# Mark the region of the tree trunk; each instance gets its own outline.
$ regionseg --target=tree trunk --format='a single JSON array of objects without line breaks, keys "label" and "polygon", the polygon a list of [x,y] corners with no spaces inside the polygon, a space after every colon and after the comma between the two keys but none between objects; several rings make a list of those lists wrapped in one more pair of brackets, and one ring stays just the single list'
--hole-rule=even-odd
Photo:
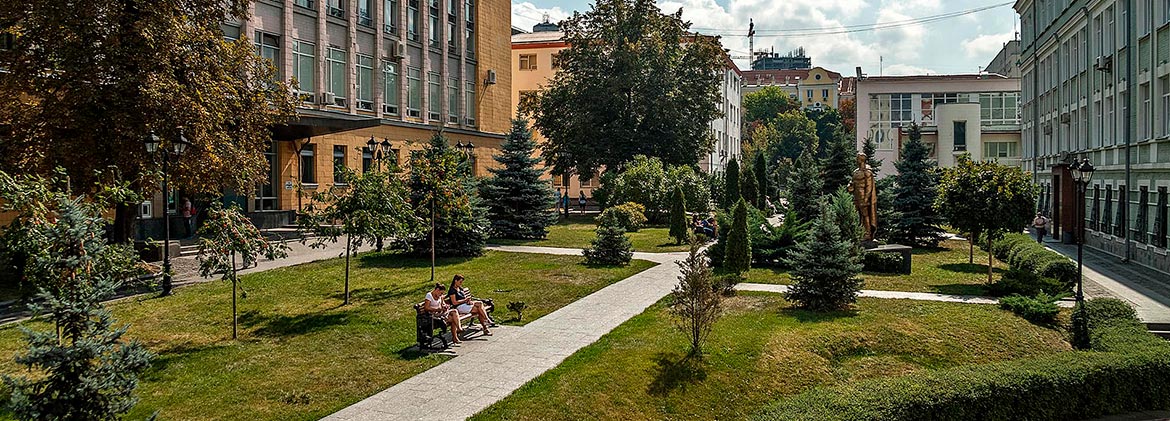
[{"label": "tree trunk", "polygon": [[435,206],[434,199],[432,199],[431,204],[431,236],[430,240],[431,262],[431,283],[435,283],[435,213]]},{"label": "tree trunk", "polygon": [[991,235],[987,235],[988,251],[988,285],[993,284],[993,263],[992,240]]},{"label": "tree trunk", "polygon": [[969,247],[969,264],[973,264],[973,244],[975,240],[975,234],[971,233],[968,239]]},{"label": "tree trunk", "polygon": [[347,234],[346,245],[345,277],[344,294],[344,298],[343,305],[348,305],[350,296],[349,290],[350,268],[350,250],[352,241],[351,240],[351,236]]},{"label": "tree trunk", "polygon": [[236,270],[236,260],[235,253],[233,250],[232,255],[231,269],[232,287],[232,338],[233,340],[237,339],[237,325],[238,321],[237,314],[237,286],[238,280]]}]

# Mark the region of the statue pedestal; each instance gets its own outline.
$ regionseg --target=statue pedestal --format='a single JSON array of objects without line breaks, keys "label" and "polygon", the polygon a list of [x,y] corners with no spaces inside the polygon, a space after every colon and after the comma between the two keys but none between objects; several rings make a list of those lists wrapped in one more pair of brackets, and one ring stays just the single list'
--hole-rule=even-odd
[{"label": "statue pedestal", "polygon": [[[897,253],[901,254],[902,260],[902,273],[907,274],[911,274],[912,264],[912,247],[898,244],[894,244],[878,245],[871,241],[869,242],[863,242],[862,245],[866,252],[887,253]],[[874,245],[871,248],[870,244]]]}]

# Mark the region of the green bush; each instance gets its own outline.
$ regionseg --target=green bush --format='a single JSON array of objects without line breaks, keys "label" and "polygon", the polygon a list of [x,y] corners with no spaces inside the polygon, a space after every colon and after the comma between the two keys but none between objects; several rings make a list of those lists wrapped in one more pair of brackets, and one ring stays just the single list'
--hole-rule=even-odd
[{"label": "green bush", "polygon": [[[1036,279],[1043,278],[1054,280],[1061,287],[1053,288],[1049,285],[1043,285],[1045,291],[1052,293],[1071,290],[1075,284],[1078,276],[1076,264],[1062,254],[1049,250],[1026,234],[1017,233],[1004,235],[992,243],[992,252],[998,259],[1007,263],[1016,274],[1016,279],[1008,280],[1006,274],[1004,282],[1011,286],[1020,286]],[[1036,288],[1025,288],[1017,291],[1006,287],[1007,293],[1017,292],[1026,295],[1033,295]],[[986,236],[981,235],[978,239],[981,248],[986,249]],[[1019,275],[1023,273],[1035,274],[1036,278],[1025,279]]]},{"label": "green bush", "polygon": [[627,202],[623,204],[606,208],[596,219],[599,225],[609,225],[619,227],[628,232],[637,232],[646,224],[645,207],[640,204],[632,202]]},{"label": "green bush", "polygon": [[1104,318],[1089,326],[1094,339],[1091,351],[1070,351],[1034,358],[919,372],[901,377],[877,378],[830,387],[817,388],[801,394],[782,398],[766,407],[753,418],[759,420],[1055,420],[1096,418],[1106,415],[1170,408],[1170,344],[1145,331],[1138,324],[1117,315],[1124,312],[1119,305],[1095,303],[1096,314]]},{"label": "green bush", "polygon": [[1027,272],[1010,268],[999,280],[988,287],[988,293],[993,296],[1006,296],[1014,294],[1029,296],[1034,296],[1042,292],[1055,294],[1059,292],[1067,290],[1061,283],[1051,278],[1043,277],[1031,272]]},{"label": "green bush", "polygon": [[591,247],[582,251],[588,265],[609,266],[623,266],[629,264],[633,255],[632,244],[622,228],[612,225],[601,225],[596,231],[596,237],[592,242]]},{"label": "green bush", "polygon": [[1140,319],[1137,317],[1136,312],[1130,305],[1120,299],[1112,298],[1093,298],[1085,301],[1084,307],[1090,326],[1097,325],[1102,325],[1108,322],[1115,322],[1119,321],[1133,323],[1140,323]]},{"label": "green bush", "polygon": [[1037,265],[1037,272],[1040,276],[1053,279],[1059,281],[1066,290],[1071,290],[1076,284],[1078,272],[1076,263],[1066,258],[1062,255],[1056,255],[1046,259]]},{"label": "green bush", "polygon": [[[780,226],[772,226],[767,223],[764,213],[758,209],[749,205],[747,209],[748,213],[748,232],[752,247],[752,256],[753,264],[760,266],[783,266],[783,260],[788,256],[798,241],[804,237],[812,223],[800,221],[793,212],[787,213]],[[727,237],[725,231],[720,233],[719,240],[708,249],[708,255],[715,266],[721,266],[724,256]],[[717,216],[719,228],[724,231],[731,226],[731,218],[729,212],[721,212]]]},{"label": "green bush", "polygon": [[1003,309],[1008,310],[1025,319],[1036,324],[1047,325],[1053,324],[1060,310],[1056,303],[1059,297],[1051,295],[1042,292],[1033,297],[1024,296],[1016,294],[1000,299],[999,306]]},{"label": "green bush", "polygon": [[900,254],[888,253],[865,252],[863,259],[864,271],[868,272],[885,273],[901,273],[903,261]]}]

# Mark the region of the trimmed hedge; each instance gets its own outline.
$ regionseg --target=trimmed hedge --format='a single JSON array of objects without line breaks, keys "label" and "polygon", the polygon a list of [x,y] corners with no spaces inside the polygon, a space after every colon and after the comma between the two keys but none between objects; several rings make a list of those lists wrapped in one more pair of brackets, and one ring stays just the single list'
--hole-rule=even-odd
[{"label": "trimmed hedge", "polygon": [[[1026,234],[1018,233],[1005,235],[992,243],[991,250],[993,255],[1000,260],[1006,262],[1015,273],[1010,280],[1007,274],[999,283],[1004,284],[991,288],[1004,294],[1017,293],[1033,296],[1039,289],[1051,293],[1069,292],[1076,285],[1077,271],[1076,263],[1059,253],[1049,250]],[[986,237],[980,236],[978,243],[982,249],[987,250]],[[1051,285],[1060,285],[1054,291]],[[1031,274],[1036,276],[1020,276],[1023,274]]]},{"label": "trimmed hedge", "polygon": [[1148,333],[1135,321],[1123,318],[1105,320],[1090,324],[1093,343],[1091,351],[1069,351],[1036,358],[921,372],[900,377],[871,379],[832,387],[819,388],[774,402],[753,417],[757,420],[1058,420],[1094,418],[1105,415],[1170,408],[1170,344]]},{"label": "trimmed hedge", "polygon": [[1060,310],[1056,302],[1060,298],[1042,292],[1033,297],[1018,295],[1012,295],[999,300],[999,304],[1000,308],[1010,311],[1023,318],[1036,324],[1047,325],[1054,323]]},{"label": "trimmed hedge", "polygon": [[863,263],[865,272],[885,273],[901,273],[903,261],[901,254],[885,253],[867,252],[863,254]]}]

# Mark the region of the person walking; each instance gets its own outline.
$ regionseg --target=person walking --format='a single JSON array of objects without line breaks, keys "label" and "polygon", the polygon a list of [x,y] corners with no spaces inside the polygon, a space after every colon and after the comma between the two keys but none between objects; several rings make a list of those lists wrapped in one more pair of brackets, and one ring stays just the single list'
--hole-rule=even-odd
[{"label": "person walking", "polygon": [[1040,212],[1038,212],[1032,223],[1038,243],[1043,243],[1044,238],[1047,234],[1047,227],[1050,222],[1051,221]]},{"label": "person walking", "polygon": [[185,238],[188,239],[194,236],[194,217],[193,217],[195,210],[190,201],[189,198],[183,197],[181,205],[180,212],[184,222],[185,232]]},{"label": "person walking", "polygon": [[579,193],[579,199],[578,199],[581,210],[582,215],[584,215],[586,210],[587,198],[583,190],[582,189]]}]

